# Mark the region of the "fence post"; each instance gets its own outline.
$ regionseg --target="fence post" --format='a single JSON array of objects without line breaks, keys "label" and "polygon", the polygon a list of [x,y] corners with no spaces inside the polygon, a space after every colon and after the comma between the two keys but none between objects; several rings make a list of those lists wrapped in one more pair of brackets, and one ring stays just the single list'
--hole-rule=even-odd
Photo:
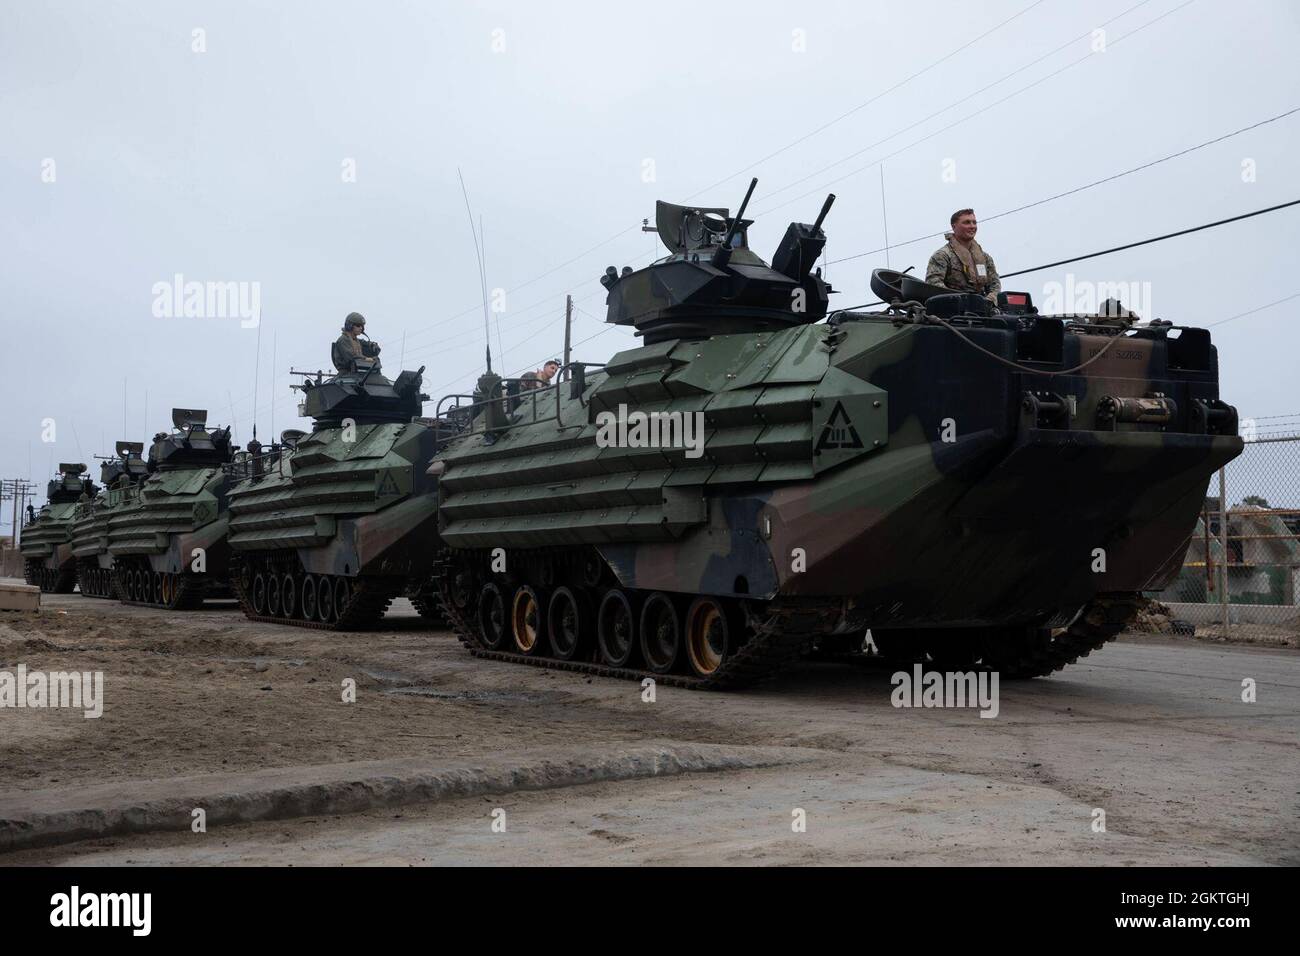
[{"label": "fence post", "polygon": [[1220,542],[1222,557],[1220,563],[1220,600],[1222,607],[1222,621],[1226,639],[1230,625],[1229,614],[1229,594],[1228,571],[1230,560],[1228,549],[1228,514],[1226,500],[1226,466],[1219,469],[1219,477]]}]

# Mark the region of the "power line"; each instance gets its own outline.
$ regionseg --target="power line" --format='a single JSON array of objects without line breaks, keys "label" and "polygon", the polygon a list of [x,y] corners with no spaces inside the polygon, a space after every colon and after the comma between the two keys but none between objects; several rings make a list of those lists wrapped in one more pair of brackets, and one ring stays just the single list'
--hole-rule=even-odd
[{"label": "power line", "polygon": [[[1300,291],[1278,300],[1215,322],[1209,324],[1205,327],[1210,328],[1230,322],[1240,318],[1245,317],[1295,299],[1300,297]],[[1288,416],[1268,416],[1271,417],[1290,417]]]},{"label": "power line", "polygon": [[[1009,18],[983,34],[944,57],[929,66],[894,85],[894,86],[878,95],[841,115],[801,138],[792,142],[786,146],[771,155],[776,155],[788,149],[818,132],[826,127],[835,123],[878,99],[887,93],[897,89],[911,80],[919,76],[948,59],[965,48],[982,39],[1001,27],[1027,12],[1038,4],[1036,3],[1025,8],[1017,14]],[[548,276],[585,257],[596,250],[637,229],[637,226],[631,226],[617,232],[593,246],[587,249],[575,256],[567,260],[524,282],[510,288],[507,292],[511,293],[516,292]],[[955,123],[906,146],[901,149],[882,158],[877,162],[882,162],[887,159],[930,139],[939,134],[986,111],[1027,90],[1075,65],[1085,59],[1089,58],[1094,54],[1090,53],[1079,60],[1073,62],[1060,70],[1025,87],[965,118]],[[472,307],[441,320],[431,323],[423,328],[411,333],[410,337],[415,338],[426,333],[431,332],[446,325],[451,322],[477,311],[477,307]],[[975,95],[996,85],[1037,63],[1067,46],[1091,35],[1091,31],[1082,35],[1077,37],[1027,65],[1005,76],[979,91]],[[1133,35],[1169,15],[1191,4],[1195,0],[1186,0],[1182,4],[1171,9],[1129,32],[1125,36],[1111,42],[1112,46]],[[1108,20],[1103,22],[1103,27],[1124,17],[1150,2],[1150,0],[1140,0],[1142,1],[1130,7]],[[537,302],[514,314],[517,316],[532,309],[548,303],[555,296],[551,296],[546,299]],[[738,174],[734,174],[718,182],[711,185],[705,189],[692,194],[691,199],[699,195],[732,178]],[[931,115],[927,119],[946,111],[972,97],[967,96],[946,107]],[[812,194],[806,193],[772,209],[775,209],[787,205]],[[913,124],[879,142],[884,142],[893,137],[912,128],[919,124]],[[805,180],[801,179],[792,184],[782,187],[776,192],[780,191]],[[844,178],[854,175],[864,170],[859,169],[847,174]],[[864,150],[859,150],[857,153],[851,154],[846,159],[859,154]],[[841,160],[836,163],[832,164],[828,169],[845,160]],[[758,161],[760,163],[771,157],[770,156]],[[862,169],[869,169],[874,163]],[[437,343],[434,347],[440,347],[441,343]],[[239,404],[241,404],[247,399],[241,399]],[[756,163],[746,168],[752,168]],[[820,189],[811,191],[817,193]],[[771,211],[770,209],[763,212]]]},{"label": "power line", "polygon": [[[1001,278],[1009,278],[1077,262],[1166,240],[1247,219],[1300,204],[1300,199],[1251,212],[1138,241],[1046,264],[1002,274]],[[841,312],[884,303],[877,301],[835,310]],[[580,345],[615,327],[611,326],[573,345]],[[1299,294],[1259,308],[1261,310],[1299,296]],[[522,341],[520,345],[537,337],[538,333]],[[1221,321],[1225,322],[1243,316],[1235,316]],[[586,314],[585,310],[578,309]]]},{"label": "power line", "polygon": [[[688,199],[692,199],[732,179],[746,171],[784,152],[875,102],[928,72],[1040,5],[1044,0],[1034,2],[922,69],[913,73],[881,92],[746,167],[692,194]],[[630,225],[580,253],[533,277],[505,291],[513,294],[570,265],[638,228]],[[477,307],[472,307],[412,332],[410,337],[414,338],[427,333],[476,311]],[[1106,24],[1118,19],[1151,1],[1143,0],[1110,20]]]},{"label": "power line", "polygon": [[[975,90],[918,120],[872,143],[858,149],[792,182],[765,194],[767,199],[830,170],[927,122],[945,113],[1020,74],[1069,47],[1091,36],[1091,30],[1074,37],[980,88]],[[1147,4],[1150,0],[1141,1],[1101,24],[1100,29],[1105,27]]]},{"label": "power line", "polygon": [[1300,204],[1299,199],[1247,213],[1131,243],[1118,246],[1092,253],[1004,274],[1003,279],[1089,259],[1141,246],[1243,220]]},{"label": "power line", "polygon": [[[1300,107],[1296,107],[1271,117],[1165,156],[1068,190],[1007,210],[982,218],[983,222],[993,221],[1068,196],[1073,195],[1183,156],[1293,115],[1300,112]],[[942,237],[944,232],[936,232],[898,243],[828,261],[826,265],[836,264],[887,251],[891,251],[911,244]]]},{"label": "power line", "polygon": [[[1044,0],[1034,2],[920,70],[913,73],[881,92],[749,165],[745,168],[695,192],[687,199],[693,199],[784,152],[859,111],[921,76],[989,36],[998,30],[1039,6]],[[638,228],[630,225],[580,253],[533,277],[510,288],[507,293],[515,293],[568,266]],[[475,311],[477,307],[472,307],[412,334],[415,337]],[[1151,1],[1142,0],[1107,23],[1124,16]]]},{"label": "power line", "polygon": [[[1300,204],[1298,199],[1220,220],[1130,243],[1025,269],[1000,274],[1000,278],[1008,278],[1040,271],[1154,243],[1247,219]],[[834,310],[844,312],[875,305],[884,304],[882,299],[857,305]],[[1259,308],[1264,309],[1296,297],[1292,296]],[[1242,316],[1235,316],[1221,321],[1225,322]]]},{"label": "power line", "polygon": [[[1019,94],[1024,92],[1057,75],[1065,70],[1070,68],[1076,65],[1084,60],[1091,58],[1093,54],[1090,52],[1083,57],[1069,64],[1053,73],[1039,79],[1025,87],[1022,88],[995,102],[971,115],[960,120],[936,132],[929,135],[894,152],[882,158],[875,163],[871,164],[866,167],[863,167],[863,169],[868,169],[872,167],[870,166],[876,165],[891,157],[909,149],[916,145],[917,145],[942,133],[955,126],[967,121],[975,116],[977,116],[986,111],[995,107]],[[1172,8],[1157,16],[1145,23],[1139,26],[1132,30],[1128,33],[1114,41],[1111,42],[1110,46],[1114,46],[1116,44],[1129,37],[1134,35],[1168,16],[1190,5],[1195,0],[1184,0],[1184,2],[1175,7]],[[1089,33],[1084,34],[1071,40],[1067,43],[1055,49],[1037,60],[1033,61],[1025,66],[1003,77],[999,80],[992,84],[983,88],[985,90],[1002,82],[1019,72],[1021,72],[1026,69],[1049,56],[1057,52],[1064,47],[1076,42],[1080,39],[1092,35],[1090,30]],[[608,243],[631,231],[634,227],[628,227],[630,228],[621,231],[590,250],[581,254],[578,256],[559,266],[555,267],[555,269],[550,271],[555,271],[572,262],[577,261],[577,259],[581,258],[587,254],[600,246]],[[1126,16],[1130,13],[1139,8],[1146,5],[1150,0],[1140,0],[1142,1],[1128,8],[1119,14],[1113,17],[1106,21],[1102,25],[1104,26],[1109,24]],[[696,193],[692,194],[689,198],[693,198],[699,195],[732,178],[738,174],[733,174],[725,178]],[[802,137],[798,140],[793,141],[785,147],[775,153],[770,155],[776,155],[780,153],[801,141],[811,135],[813,135],[818,131],[814,131],[806,136]],[[776,207],[771,208],[781,208],[781,206],[787,205],[798,200],[803,198],[812,193],[806,193],[802,195],[786,202]],[[941,113],[953,107],[970,98],[970,96],[968,96],[947,107],[946,107],[938,112]],[[844,118],[844,116],[850,115],[851,113],[856,111],[857,107],[853,110],[851,110],[834,120],[830,121],[830,123],[838,122],[838,120]],[[843,177],[839,178],[848,178],[849,176],[856,175],[857,172],[861,172],[863,170],[857,170],[847,174]],[[524,342],[531,341],[532,338],[536,338],[538,334],[542,334],[540,332],[536,334],[525,339]],[[914,128],[913,127],[918,124],[914,124],[912,126],[907,127],[900,131],[900,132],[904,132],[908,129]],[[582,340],[583,342],[588,341],[596,336],[594,335],[586,339]],[[908,80],[904,80],[895,86],[900,86]],[[1026,12],[1033,7],[1031,6],[1020,12]],[[769,156],[763,159],[758,161],[760,163],[771,157]],[[600,331],[596,335],[602,334],[604,331],[608,331],[608,329]],[[857,153],[851,155],[857,155],[864,150],[859,150]],[[939,61],[936,61],[936,63],[931,65],[932,66],[936,65],[943,60]],[[1003,24],[999,24],[999,26],[1004,25],[1005,23],[1011,21],[1003,21]],[[747,169],[751,168],[758,163],[752,164]],[[539,303],[535,303],[534,307],[541,304],[540,301]],[[917,73],[911,78],[915,78],[915,76],[921,74]],[[893,136],[899,135],[899,133],[895,133]],[[978,95],[978,92],[983,92],[983,90],[977,92],[977,94],[972,95]],[[860,105],[864,106],[868,104],[865,103]],[[838,180],[832,180],[832,182],[840,181]],[[453,319],[460,316],[453,316]],[[837,162],[836,164],[832,164],[832,166],[839,164]],[[814,190],[813,192],[821,191],[819,190]],[[799,180],[799,183],[805,180]],[[937,113],[931,115],[939,115]],[[782,187],[782,189],[790,187]],[[582,342],[578,342],[580,343],[575,344],[582,344]],[[887,138],[892,138],[892,136]],[[925,68],[929,69],[930,67]]]},{"label": "power line", "polygon": [[[1001,278],[1008,278],[1089,259],[1116,252],[1138,247],[1246,219],[1299,204],[1300,200],[1296,200],[1248,213],[1131,243],[1018,271],[1004,273]],[[1238,316],[1230,317],[1213,324],[1218,325],[1273,306],[1300,296],[1300,292],[1296,294]],[[879,300],[836,310],[845,311],[884,303]],[[574,344],[574,347],[583,344],[610,329],[607,328]],[[517,347],[522,346],[540,335],[540,331],[518,342]],[[296,400],[296,395],[288,395],[274,403],[277,405]],[[432,346],[422,347],[419,351],[434,347],[445,348],[448,343],[442,342]],[[575,301],[575,307],[577,302],[585,301],[601,293],[596,292]],[[578,310],[592,318],[597,318],[579,307]],[[542,316],[546,320],[552,317]]]},{"label": "power line", "polygon": [[[778,209],[783,208],[809,196],[820,193],[828,187],[872,168],[887,160],[911,149],[957,127],[1026,92],[1072,68],[1092,58],[1095,54],[1090,51],[1085,55],[1007,95],[970,114],[915,141],[866,165],[827,181],[820,186],[784,202],[758,211],[757,215],[765,215]],[[1186,0],[1181,4],[1163,13],[1130,31],[1117,39],[1110,42],[1109,48],[1112,48],[1124,40],[1135,35],[1148,27],[1192,4],[1196,0]],[[894,137],[890,136],[875,145],[882,143]],[[1002,81],[1000,80],[984,89],[990,88]],[[797,182],[803,182],[810,177],[805,177]],[[839,162],[832,164],[824,169],[831,168]],[[872,147],[867,147],[857,153],[862,152]],[[971,97],[967,97],[957,102],[959,103]],[[789,187],[782,187],[778,192]],[[938,112],[946,112],[947,108]],[[1048,53],[1044,58],[1052,54]],[[1069,43],[1077,42],[1073,40]]]},{"label": "power line", "polygon": [[[762,162],[789,149],[828,127],[855,113],[948,60],[963,50],[968,48],[1039,5],[1039,0],[969,41],[923,69],[912,74],[868,100],[848,110],[809,133],[790,143],[758,162]],[[510,288],[509,292],[515,292],[525,288],[561,270],[625,235],[635,231],[637,227],[630,226],[615,233],[578,254]],[[427,332],[433,332],[459,318],[477,311],[478,306],[474,306],[439,321],[434,322],[411,333],[412,339]],[[1150,0],[1143,0],[1104,23],[1110,23],[1145,5]],[[241,406],[252,397],[255,414],[257,409],[256,388],[253,395],[241,397],[236,403]],[[549,299],[535,303],[515,314],[516,316],[547,303]],[[279,403],[296,401],[296,397],[288,394],[281,399]],[[440,343],[431,347],[442,347]],[[1191,0],[1181,6],[1186,6]],[[709,189],[718,184],[714,183]],[[719,183],[727,181],[722,179]]]},{"label": "power line", "polygon": [[[808,134],[790,143],[783,147],[775,153],[771,154],[763,159],[758,161],[760,163],[773,156],[785,151],[800,142],[815,134],[828,126],[833,124],[861,109],[888,93],[897,89],[906,83],[950,58],[957,53],[975,43],[1001,27],[1027,12],[1039,4],[1035,3],[1024,9],[1019,13],[1004,21],[975,39],[966,44],[922,70],[909,76],[892,87],[873,98],[844,113]],[[512,287],[509,291],[514,292],[526,287],[552,274],[581,259],[600,248],[635,230],[635,225],[624,229],[617,232],[593,246],[573,257],[543,272],[524,282]],[[975,114],[934,133],[915,142],[890,155],[891,156],[896,155],[901,152],[929,139],[951,128],[956,125],[969,119],[996,106],[1010,98],[1019,94],[1058,74],[1082,61],[1091,57],[1090,53],[1079,60],[1073,62],[1065,67],[1046,77],[1044,77],[1032,84],[1019,90],[979,111]],[[472,313],[478,309],[475,306],[441,320],[430,324],[412,333],[409,337],[414,338],[427,332],[432,332],[439,328],[464,316]],[[1136,28],[1125,36],[1111,42],[1112,46],[1117,43],[1126,38],[1133,35],[1151,25],[1161,19],[1189,5],[1195,0],[1185,0],[1185,2],[1174,8],[1156,17],[1152,20]],[[1062,46],[1057,48],[1049,53],[1025,66],[1003,77],[991,85],[982,88],[986,90],[1002,82],[1029,67],[1042,60],[1063,48]],[[1103,26],[1107,25],[1125,16],[1149,2],[1149,0],[1140,0],[1142,1],[1128,8],[1116,16],[1104,22]],[[543,305],[548,304],[551,297],[546,298],[548,299],[541,300],[515,313],[516,317]],[[738,174],[734,174],[712,185],[701,191],[694,194],[691,198],[700,194],[708,189],[711,189],[728,179],[732,178]],[[445,342],[438,342],[416,351],[422,351],[434,348],[440,348],[445,347]],[[970,95],[964,98],[932,115],[937,115],[970,98]],[[292,396],[286,396],[280,401],[292,401],[296,397]],[[846,174],[844,178],[854,175],[863,170],[859,170]],[[788,188],[804,180],[800,180],[781,188],[784,189]],[[914,124],[898,132],[904,132],[919,124]],[[1075,38],[1063,46],[1068,46],[1071,43],[1077,42],[1079,38]],[[866,150],[860,150],[856,153],[852,154],[847,158],[851,158],[854,154],[855,156]],[[793,202],[805,197],[801,196],[788,202]],[[891,157],[887,156],[877,162],[881,162]],[[239,405],[241,404],[248,399],[240,399]],[[828,169],[839,163],[838,162],[826,168]],[[1086,37],[1090,34],[1084,34],[1081,36]],[[893,136],[899,135],[899,133],[895,133]],[[870,165],[877,165],[876,162]],[[790,203],[785,203],[781,205],[786,205]],[[780,208],[779,206],[772,208]],[[837,261],[844,261],[842,260],[834,260]],[[820,190],[813,190],[815,192]],[[810,194],[804,194],[805,196]],[[838,161],[843,162],[844,160]]]},{"label": "power line", "polygon": [[[867,107],[957,55],[1040,5],[1044,0],[1037,0],[1028,6],[953,50],[944,56],[859,104],[743,168],[707,186],[688,197],[688,201],[752,170],[763,163],[783,153]],[[1143,0],[1136,6],[1140,6],[1150,0]]]}]

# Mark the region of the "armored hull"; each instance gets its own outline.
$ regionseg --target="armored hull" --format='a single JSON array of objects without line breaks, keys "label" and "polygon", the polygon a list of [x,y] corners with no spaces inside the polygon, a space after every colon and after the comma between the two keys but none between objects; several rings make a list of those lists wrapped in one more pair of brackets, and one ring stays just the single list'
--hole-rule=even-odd
[{"label": "armored hull", "polygon": [[20,550],[24,557],[25,579],[28,584],[39,585],[42,591],[53,593],[70,593],[75,589],[77,581],[77,567],[70,536],[75,502],[66,502],[49,506],[38,518],[23,529]]},{"label": "armored hull", "polygon": [[71,524],[70,545],[77,564],[77,574],[80,593],[86,596],[118,599],[113,570],[113,558],[108,549],[109,496],[112,492],[104,491],[94,501],[77,504]]},{"label": "armored hull", "polygon": [[435,450],[437,428],[419,418],[418,375],[393,383],[373,372],[339,376],[307,385],[307,405],[318,425],[310,435],[297,437],[265,458],[244,464],[231,494],[230,543],[235,555],[234,589],[247,616],[255,620],[339,630],[361,629],[379,621],[394,597],[408,595],[422,615],[440,619],[430,565],[436,552],[436,481],[425,473]]},{"label": "armored hull", "polygon": [[78,502],[85,496],[93,496],[97,490],[93,483],[80,477],[86,469],[84,464],[60,464],[60,475],[49,482],[47,490],[48,501],[37,516],[23,528],[20,547],[24,560],[24,574],[26,582],[50,593],[71,593],[77,586],[77,562],[72,546],[71,531]]},{"label": "armored hull", "polygon": [[[1235,410],[1219,401],[1217,354],[1205,330],[1039,316],[1028,306],[948,296],[899,303],[882,313],[842,313],[812,325],[793,315],[780,331],[768,312],[754,331],[708,335],[708,303],[677,312],[673,286],[656,280],[653,274],[627,286],[638,299],[630,304],[611,268],[610,321],[632,317],[655,343],[619,353],[599,372],[528,398],[509,420],[495,425],[487,414],[438,456],[443,600],[465,644],[478,655],[706,687],[740,686],[770,673],[814,646],[861,646],[866,630],[887,655],[995,668],[1008,677],[1041,676],[1069,663],[1118,634],[1141,605],[1141,591],[1163,589],[1177,573],[1212,473],[1241,451]],[[732,285],[723,313],[729,330],[741,323]]]},{"label": "armored hull", "polygon": [[106,459],[101,468],[102,490],[90,501],[78,501],[73,515],[70,536],[72,550],[77,562],[78,588],[83,596],[120,600],[114,568],[114,558],[109,549],[109,525],[114,514],[121,510],[128,498],[128,489],[138,485],[146,476],[146,464],[140,457],[143,447],[140,443],[118,442],[117,457]]},{"label": "armored hull", "polygon": [[108,517],[108,545],[118,597],[124,603],[176,609],[195,609],[207,598],[230,597],[227,490],[231,479],[222,466],[231,460],[230,429],[206,430],[206,413],[200,410],[177,409],[173,411],[174,431],[157,435],[150,453],[151,473],[140,484],[124,489],[121,501]]}]

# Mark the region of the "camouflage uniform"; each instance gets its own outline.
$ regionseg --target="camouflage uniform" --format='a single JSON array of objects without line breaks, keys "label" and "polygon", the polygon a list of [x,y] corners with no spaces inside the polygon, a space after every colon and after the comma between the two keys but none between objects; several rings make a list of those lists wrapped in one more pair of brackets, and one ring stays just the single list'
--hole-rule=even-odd
[{"label": "camouflage uniform", "polygon": [[334,344],[332,348],[332,360],[339,373],[353,372],[355,359],[364,358],[375,359],[375,370],[380,367],[378,356],[380,350],[377,343],[356,339],[344,332]]},{"label": "camouflage uniform", "polygon": [[[972,239],[968,247],[958,243],[956,239],[950,239],[948,243],[935,252],[929,260],[926,276],[926,283],[955,291],[975,293],[994,296],[1001,291],[1001,284],[993,259]],[[985,275],[978,274],[980,265],[984,266]]]},{"label": "camouflage uniform", "polygon": [[360,340],[343,332],[332,346],[332,360],[335,367],[340,373],[352,372],[353,368],[353,363],[355,359],[363,357],[363,353]]}]

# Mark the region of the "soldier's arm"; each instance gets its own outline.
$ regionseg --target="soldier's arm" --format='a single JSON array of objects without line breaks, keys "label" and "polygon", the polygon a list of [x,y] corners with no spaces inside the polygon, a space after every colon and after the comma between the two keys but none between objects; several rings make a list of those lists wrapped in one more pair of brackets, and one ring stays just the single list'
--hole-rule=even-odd
[{"label": "soldier's arm", "polygon": [[946,288],[944,280],[947,272],[947,261],[941,249],[933,254],[928,263],[925,281],[931,285]]},{"label": "soldier's arm", "polygon": [[993,258],[986,253],[985,256],[987,266],[989,283],[988,288],[991,295],[995,296],[1002,291],[1000,279]]}]

